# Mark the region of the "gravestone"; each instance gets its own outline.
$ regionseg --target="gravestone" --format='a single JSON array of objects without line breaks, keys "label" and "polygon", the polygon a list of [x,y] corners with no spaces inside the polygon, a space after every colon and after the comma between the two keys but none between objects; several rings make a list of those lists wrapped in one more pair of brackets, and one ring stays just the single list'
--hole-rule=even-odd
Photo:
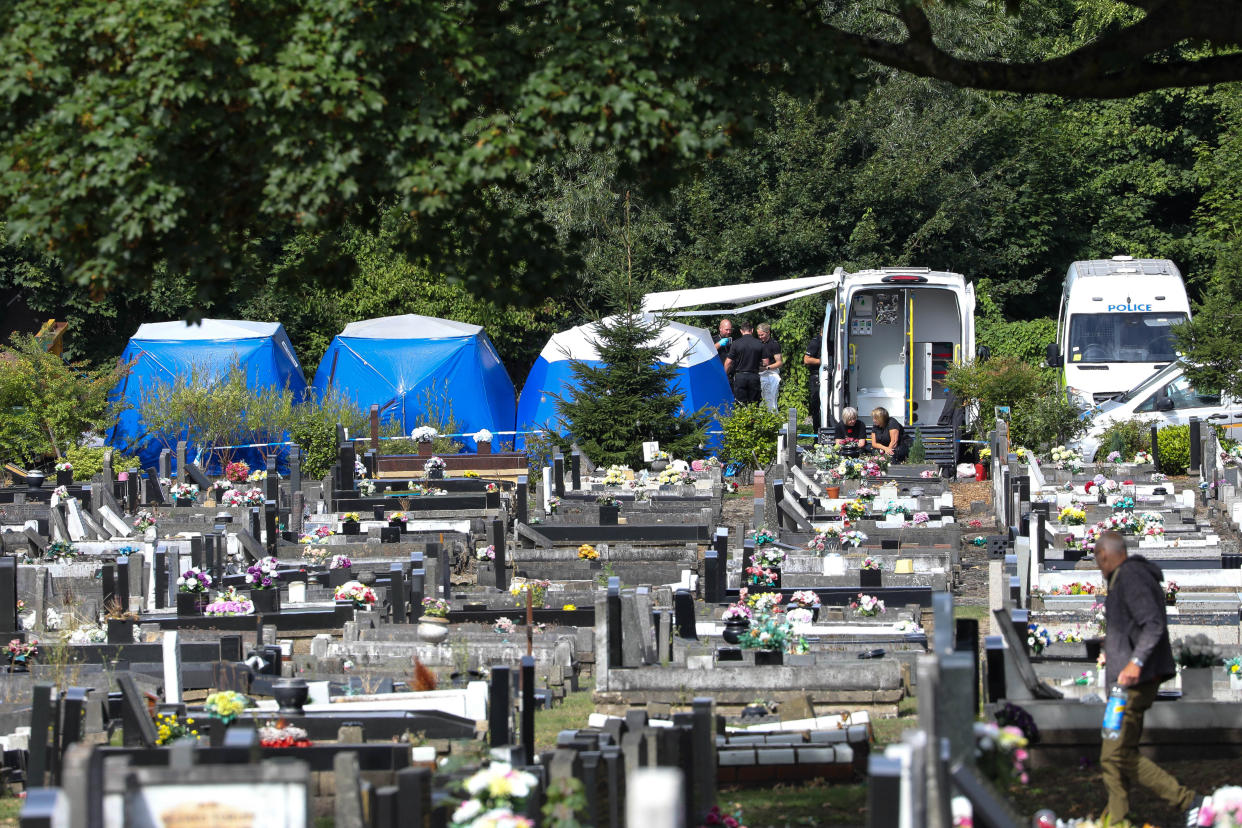
[{"label": "gravestone", "polygon": [[621,594],[621,634],[622,658],[618,666],[629,667],[638,667],[643,663],[643,659],[646,640],[635,594],[627,590]]},{"label": "gravestone", "polygon": [[674,595],[674,604],[675,622],[678,637],[691,640],[698,640],[695,613],[694,598],[688,589],[678,589]]},{"label": "gravestone", "polygon": [[165,702],[175,704],[181,702],[181,669],[179,639],[178,631],[173,630],[166,630],[163,634],[163,671],[165,694]]},{"label": "gravestone", "polygon": [[288,455],[290,488],[292,492],[297,493],[301,492],[302,486],[301,451],[297,445],[292,445],[289,450]]}]

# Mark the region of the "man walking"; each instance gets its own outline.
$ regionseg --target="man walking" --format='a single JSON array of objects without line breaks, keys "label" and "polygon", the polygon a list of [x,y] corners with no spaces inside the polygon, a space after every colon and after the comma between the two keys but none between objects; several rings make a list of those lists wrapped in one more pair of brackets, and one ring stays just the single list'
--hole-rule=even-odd
[{"label": "man walking", "polygon": [[1098,537],[1093,555],[1108,587],[1105,609],[1107,624],[1104,653],[1107,685],[1119,684],[1126,689],[1126,702],[1119,738],[1102,740],[1100,763],[1109,798],[1106,814],[1114,824],[1127,817],[1130,785],[1137,780],[1171,805],[1186,812],[1186,826],[1198,825],[1198,809],[1204,799],[1138,752],[1145,711],[1153,704],[1159,684],[1177,674],[1168,633],[1161,569],[1141,555],[1129,556],[1122,534],[1105,530]]},{"label": "man walking", "polygon": [[752,335],[752,325],[744,320],[738,323],[742,334],[731,342],[725,364],[725,372],[733,376],[733,388],[736,401],[743,404],[757,402],[760,398],[760,389],[759,372],[764,355],[764,345]]}]

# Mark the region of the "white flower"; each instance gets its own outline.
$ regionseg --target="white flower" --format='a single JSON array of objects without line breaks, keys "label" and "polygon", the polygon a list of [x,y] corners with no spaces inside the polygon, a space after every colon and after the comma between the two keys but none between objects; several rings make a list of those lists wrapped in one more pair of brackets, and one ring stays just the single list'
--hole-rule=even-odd
[{"label": "white flower", "polygon": [[464,823],[472,820],[483,811],[483,805],[476,799],[469,799],[463,801],[460,806],[456,809],[452,817],[453,823]]},{"label": "white flower", "polygon": [[438,430],[429,426],[419,426],[411,431],[411,438],[419,442],[431,442],[434,438],[438,436]]},{"label": "white flower", "polygon": [[477,442],[492,442],[493,438],[493,433],[486,429],[481,429],[472,435],[472,438]]}]

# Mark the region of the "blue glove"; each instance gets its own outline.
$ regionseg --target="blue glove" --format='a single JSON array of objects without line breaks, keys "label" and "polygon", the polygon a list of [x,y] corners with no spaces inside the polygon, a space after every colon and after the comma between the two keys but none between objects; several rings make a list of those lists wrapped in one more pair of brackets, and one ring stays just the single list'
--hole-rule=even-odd
[{"label": "blue glove", "polygon": [[729,345],[731,341],[731,337],[725,337],[719,341],[718,346],[723,347]]}]

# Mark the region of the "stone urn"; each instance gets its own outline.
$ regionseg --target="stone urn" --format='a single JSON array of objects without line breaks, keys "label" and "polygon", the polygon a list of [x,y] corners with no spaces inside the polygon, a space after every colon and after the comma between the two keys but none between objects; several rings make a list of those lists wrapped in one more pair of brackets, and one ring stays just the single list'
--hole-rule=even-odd
[{"label": "stone urn", "polygon": [[444,474],[445,470],[441,468],[433,468],[428,470],[427,471],[427,479],[432,480],[440,480],[444,479]]},{"label": "stone urn", "polygon": [[296,678],[287,678],[278,680],[272,684],[272,694],[279,705],[278,713],[286,715],[302,715],[304,712],[303,708],[309,696],[309,686],[305,680]]},{"label": "stone urn", "polygon": [[45,481],[45,476],[43,472],[37,471],[31,471],[26,476],[26,483],[30,489],[41,489]]},{"label": "stone urn", "polygon": [[417,631],[420,639],[428,643],[438,644],[445,640],[449,631],[449,621],[445,618],[424,615],[419,617]]},{"label": "stone urn", "polygon": [[668,461],[664,460],[653,460],[650,465],[651,471],[658,474],[668,467]]},{"label": "stone urn", "polygon": [[725,621],[722,636],[726,642],[733,645],[737,645],[742,635],[747,631],[750,623],[748,619],[741,617],[733,617]]}]

